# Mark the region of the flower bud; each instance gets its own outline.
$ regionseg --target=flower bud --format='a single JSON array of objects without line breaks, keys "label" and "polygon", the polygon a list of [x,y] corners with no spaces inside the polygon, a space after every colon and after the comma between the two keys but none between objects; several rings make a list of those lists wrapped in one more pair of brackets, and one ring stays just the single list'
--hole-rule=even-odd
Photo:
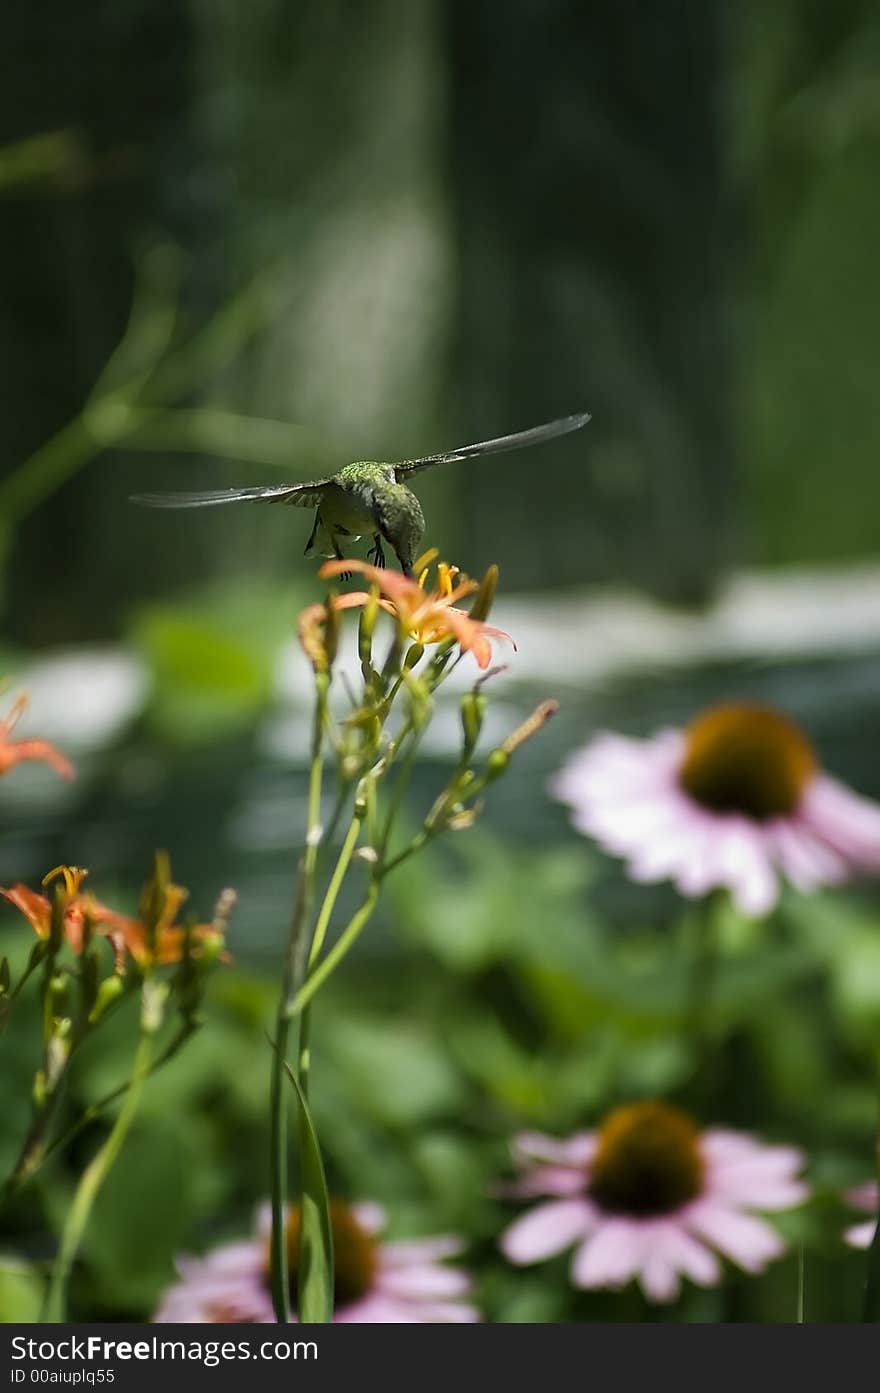
[{"label": "flower bud", "polygon": [[470,828],[481,814],[484,806],[480,801],[469,808],[456,807],[448,818],[446,824],[449,831],[458,831]]},{"label": "flower bud", "polygon": [[491,564],[487,569],[479,586],[469,613],[471,618],[478,621],[486,621],[493,604],[499,578],[499,567],[495,564]]},{"label": "flower bud", "polygon": [[335,659],[338,645],[339,617],[329,595],[325,604],[317,603],[307,606],[299,616],[298,633],[300,644],[316,673],[328,674]]},{"label": "flower bud", "polygon": [[492,751],[488,758],[484,775],[484,782],[488,784],[493,782],[505,773],[510,761],[510,756],[502,747]]},{"label": "flower bud", "polygon": [[62,1014],[66,1003],[70,979],[70,975],[65,970],[56,973],[49,979],[46,990],[45,1005],[47,1020],[47,1034],[54,1028],[51,1023],[54,1018]]},{"label": "flower bud", "polygon": [[161,1027],[165,1003],[169,990],[168,984],[164,982],[145,981],[143,989],[141,1013],[141,1027],[145,1034],[155,1034]]},{"label": "flower bud", "polygon": [[361,821],[366,817],[369,805],[371,792],[370,785],[370,779],[364,778],[359,782],[355,795],[353,809],[354,816]]},{"label": "flower bud", "polygon": [[477,744],[482,727],[487,704],[486,699],[477,689],[463,696],[461,703],[460,711],[463,736],[462,759],[466,760],[470,758]]},{"label": "flower bud", "polygon": [[53,1094],[63,1074],[72,1046],[70,1020],[65,1018],[57,1023],[57,1029],[47,1042],[45,1072],[43,1076],[43,1086],[45,1095]]},{"label": "flower bud", "polygon": [[115,973],[103,981],[99,985],[93,1006],[88,1016],[89,1024],[94,1025],[104,1014],[114,1002],[118,1000],[124,990],[124,985],[120,976]]},{"label": "flower bud", "polygon": [[377,587],[373,587],[370,592],[370,597],[360,613],[358,632],[358,651],[365,678],[368,670],[372,668],[372,641],[379,610]]},{"label": "flower bud", "polygon": [[416,731],[422,730],[429,720],[432,709],[432,703],[429,686],[422,678],[406,672],[404,677],[410,704],[409,716],[413,726]]},{"label": "flower bud", "polygon": [[551,698],[541,703],[527,719],[503,741],[501,748],[506,754],[511,755],[536,734],[559,709],[559,703]]}]

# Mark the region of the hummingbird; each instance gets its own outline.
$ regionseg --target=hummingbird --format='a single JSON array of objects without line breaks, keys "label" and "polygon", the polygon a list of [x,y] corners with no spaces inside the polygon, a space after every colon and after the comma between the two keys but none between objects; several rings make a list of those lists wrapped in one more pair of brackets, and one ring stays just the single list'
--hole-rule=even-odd
[{"label": "hummingbird", "polygon": [[440,465],[533,446],[580,429],[591,420],[590,413],[578,413],[505,436],[414,459],[393,462],[363,461],[351,462],[329,477],[300,483],[257,486],[209,491],[132,495],[132,503],[159,508],[199,508],[242,502],[269,502],[316,509],[316,516],[305,550],[306,557],[316,551],[322,556],[343,559],[340,541],[356,541],[369,533],[373,543],[367,558],[380,568],[386,565],[384,544],[391,546],[405,575],[410,576],[425,531],[425,520],[419,500],[406,483],[418,471]]}]

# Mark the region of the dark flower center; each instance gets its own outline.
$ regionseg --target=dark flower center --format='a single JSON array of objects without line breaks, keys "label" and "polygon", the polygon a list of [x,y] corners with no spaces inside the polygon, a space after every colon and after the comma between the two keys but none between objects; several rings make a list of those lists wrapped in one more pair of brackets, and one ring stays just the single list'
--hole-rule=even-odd
[{"label": "dark flower center", "polygon": [[[330,1214],[334,1253],[334,1305],[338,1308],[351,1304],[362,1297],[370,1288],[376,1271],[377,1255],[375,1240],[362,1226],[349,1206],[335,1199],[330,1206]],[[295,1303],[300,1250],[301,1219],[299,1206],[290,1209],[286,1228],[291,1298]]]},{"label": "dark flower center", "polygon": [[662,1102],[647,1101],[621,1107],[612,1112],[599,1130],[597,1151],[591,1166],[589,1194],[605,1211],[636,1216],[657,1215],[673,1211],[700,1194],[704,1168],[698,1145],[699,1131],[685,1112]]},{"label": "dark flower center", "polygon": [[760,822],[792,814],[799,805],[803,791],[817,764],[810,743],[794,722],[776,710],[746,703],[732,703],[716,706],[700,714],[686,730],[687,742],[679,779],[682,788],[700,805],[717,812],[737,812]]}]

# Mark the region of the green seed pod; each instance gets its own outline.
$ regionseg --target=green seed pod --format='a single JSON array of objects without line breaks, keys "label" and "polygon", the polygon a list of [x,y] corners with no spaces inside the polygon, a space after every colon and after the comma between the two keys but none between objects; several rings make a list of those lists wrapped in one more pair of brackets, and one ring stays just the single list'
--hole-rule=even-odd
[{"label": "green seed pod", "polygon": [[124,987],[122,979],[118,975],[114,974],[100,983],[96,995],[94,1003],[88,1017],[89,1024],[94,1025],[107,1010],[122,994]]},{"label": "green seed pod", "polygon": [[492,783],[506,772],[510,761],[510,755],[504,750],[499,748],[492,751],[488,758],[484,778],[486,784]]},{"label": "green seed pod", "polygon": [[460,709],[463,737],[462,759],[466,760],[470,758],[477,744],[482,727],[487,704],[486,699],[481,692],[475,690],[467,694],[462,698]]}]

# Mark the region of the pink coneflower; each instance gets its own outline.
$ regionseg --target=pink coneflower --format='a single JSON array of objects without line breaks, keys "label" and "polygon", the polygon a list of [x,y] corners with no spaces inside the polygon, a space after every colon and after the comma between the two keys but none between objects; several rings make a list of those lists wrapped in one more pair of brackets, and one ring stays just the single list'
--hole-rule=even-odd
[{"label": "pink coneflower", "polygon": [[846,1192],[845,1200],[854,1207],[870,1214],[870,1218],[847,1228],[845,1232],[846,1241],[852,1246],[863,1249],[869,1248],[875,1236],[880,1208],[880,1187],[876,1181],[869,1181]]},{"label": "pink coneflower", "polygon": [[670,1302],[678,1296],[681,1274],[702,1286],[717,1285],[722,1276],[718,1253],[754,1274],[786,1249],[777,1231],[751,1211],[784,1209],[801,1203],[808,1188],[795,1177],[803,1162],[798,1149],[764,1145],[743,1134],[717,1128],[701,1132],[684,1111],[659,1101],[644,1101],[613,1110],[596,1132],[581,1132],[564,1141],[532,1133],[518,1137],[514,1154],[523,1173],[513,1192],[521,1196],[553,1195],[517,1220],[502,1237],[501,1246],[507,1258],[518,1265],[537,1262],[573,1247],[572,1280],[578,1288],[620,1288],[636,1277],[649,1301]]},{"label": "pink coneflower", "polygon": [[[442,1260],[457,1254],[463,1245],[459,1239],[447,1236],[379,1243],[377,1236],[385,1224],[385,1213],[375,1204],[348,1205],[334,1200],[331,1205],[335,1268],[335,1323],[400,1323],[477,1322],[481,1315],[468,1301],[471,1280],[463,1271],[443,1265]],[[218,1247],[203,1258],[181,1258],[177,1264],[181,1280],[165,1292],[153,1320],[162,1323],[273,1323],[275,1319],[269,1286],[269,1238],[271,1223],[268,1205],[259,1210],[255,1238]],[[291,1209],[287,1229],[291,1282],[294,1288],[299,1246],[299,1212]]]},{"label": "pink coneflower", "polygon": [[572,757],[551,783],[553,794],[572,807],[574,825],[608,851],[625,859],[630,877],[643,883],[671,879],[682,894],[699,898],[715,888],[728,888],[741,912],[757,917],[766,914],[777,902],[780,874],[802,891],[843,881],[857,871],[880,871],[880,806],[855,794],[823,772],[805,735],[790,718],[772,708],[733,702],[704,710],[685,730],[665,729],[645,741],[603,733]]}]

